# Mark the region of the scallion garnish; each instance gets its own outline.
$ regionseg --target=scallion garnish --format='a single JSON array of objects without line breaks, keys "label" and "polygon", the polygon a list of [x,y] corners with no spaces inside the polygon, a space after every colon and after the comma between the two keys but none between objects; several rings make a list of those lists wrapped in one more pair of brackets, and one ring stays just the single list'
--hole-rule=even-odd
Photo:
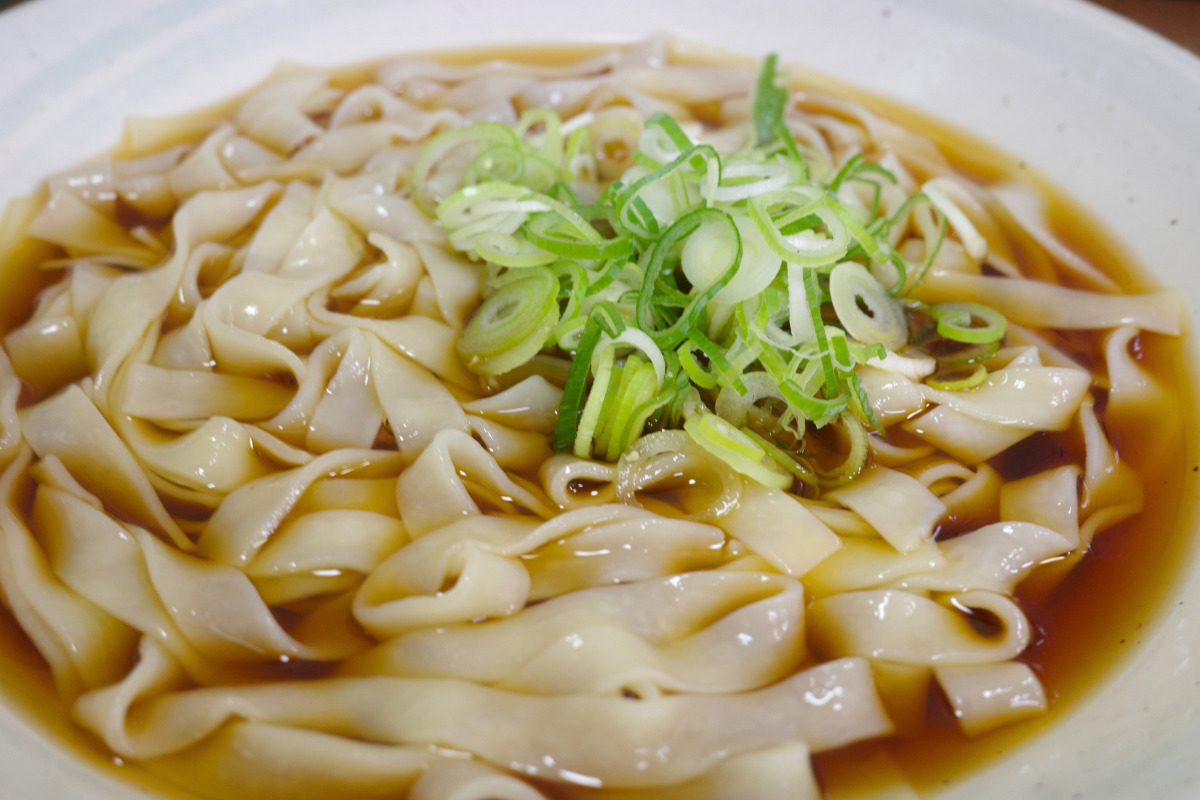
[{"label": "scallion garnish", "polygon": [[558,283],[551,272],[540,269],[527,269],[513,280],[507,281],[479,307],[460,335],[457,344],[458,353],[472,370],[483,375],[501,374],[525,363],[540,351],[558,321],[559,309],[557,301]]},{"label": "scallion garnish", "polygon": [[[514,128],[487,122],[444,132],[424,146],[409,181],[415,203],[445,226],[451,248],[487,263],[483,303],[460,335],[457,351],[471,370],[491,380],[546,352],[572,356],[554,435],[554,450],[614,461],[650,429],[682,427],[694,441],[750,479],[768,486],[839,483],[854,476],[867,460],[867,431],[880,429],[856,368],[907,347],[920,347],[944,366],[933,381],[942,389],[969,390],[987,375],[983,362],[1004,336],[1004,317],[978,304],[942,304],[929,308],[902,300],[929,268],[945,235],[952,230],[976,259],[984,242],[945,188],[931,181],[889,217],[881,213],[881,186],[897,183],[893,173],[857,154],[834,170],[813,168],[786,126],[791,97],[773,54],[761,65],[745,148],[727,156],[692,138],[676,120],[660,112],[646,119],[631,168],[601,191],[594,145],[608,135],[590,113],[565,122],[546,108],[526,112]],[[889,233],[923,203],[936,219],[938,236],[922,262],[912,266],[889,243]],[[806,445],[807,438],[822,429],[821,460]],[[870,201],[856,196],[852,185],[866,186]]]},{"label": "scallion garnish", "polygon": [[947,339],[959,342],[974,344],[984,344],[998,341],[1003,338],[1007,323],[1005,317],[995,310],[977,303],[955,302],[947,302],[930,307],[930,316],[936,322],[938,334]]}]

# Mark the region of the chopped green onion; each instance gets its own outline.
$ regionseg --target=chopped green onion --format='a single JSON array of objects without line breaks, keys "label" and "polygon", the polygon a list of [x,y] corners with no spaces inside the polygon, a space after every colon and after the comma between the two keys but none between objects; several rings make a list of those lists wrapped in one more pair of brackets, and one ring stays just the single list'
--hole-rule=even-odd
[{"label": "chopped green onion", "polygon": [[632,355],[622,368],[622,380],[614,403],[609,404],[601,434],[596,440],[596,449],[607,461],[615,461],[641,433],[647,419],[655,407],[654,400],[658,395],[657,382],[653,366]]},{"label": "chopped green onion", "polygon": [[558,321],[559,311],[557,303],[558,283],[550,272],[530,269],[521,277],[507,283],[481,305],[459,336],[457,350],[470,369],[484,375],[502,374],[527,361],[539,352]]},{"label": "chopped green onion", "polygon": [[[537,156],[549,163],[556,161],[562,154],[562,122],[558,115],[550,109],[531,109],[522,114],[514,131],[519,139],[530,141],[537,146]],[[542,129],[540,134],[530,134],[532,130],[538,126]]]},{"label": "chopped green onion", "polygon": [[[701,208],[690,212],[671,226],[658,240],[650,252],[642,286],[637,296],[636,317],[638,327],[647,332],[656,343],[665,348],[672,348],[685,338],[710,299],[720,291],[736,271],[741,255],[740,238],[728,214],[718,209]],[[670,261],[677,260],[675,245],[693,233],[703,222],[724,221],[732,230],[732,237],[737,243],[732,258],[719,278],[699,293],[692,296],[684,312],[669,325],[660,329],[655,323],[652,313],[658,300],[659,279]]]},{"label": "chopped green onion", "polygon": [[480,232],[475,238],[475,249],[480,256],[492,264],[512,268],[543,266],[556,260],[555,255],[525,241],[521,241],[510,235],[496,230]]},{"label": "chopped green onion", "polygon": [[838,385],[837,374],[833,366],[828,339],[821,313],[821,293],[817,280],[817,273],[813,270],[805,270],[802,274],[803,283],[810,314],[810,321],[815,333],[820,362],[823,372],[826,391],[828,396],[836,393]]},{"label": "chopped green onion", "polygon": [[757,403],[768,398],[785,399],[777,381],[768,372],[749,372],[742,376],[742,386],[740,390],[731,385],[722,388],[717,397],[714,408],[719,415],[737,426],[745,425],[751,408]]},{"label": "chopped green onion", "polygon": [[[849,234],[839,218],[825,206],[823,193],[813,187],[790,187],[750,198],[747,205],[750,215],[770,247],[783,261],[803,267],[817,267],[830,266],[846,255],[849,242]],[[785,236],[782,230],[791,222],[810,215],[815,215],[826,228],[824,233],[807,230]]]},{"label": "chopped green onion", "polygon": [[681,366],[687,375],[691,383],[702,389],[714,389],[717,385],[716,377],[710,372],[704,369],[696,360],[692,347],[685,343],[677,351]]},{"label": "chopped green onion", "polygon": [[743,432],[762,447],[768,457],[792,474],[795,478],[807,485],[816,487],[819,483],[816,475],[793,457],[790,453],[748,427],[741,427]]},{"label": "chopped green onion", "polygon": [[926,384],[935,389],[957,391],[973,388],[982,384],[987,379],[988,371],[984,365],[976,364],[970,372],[955,370],[940,372],[926,379]]},{"label": "chopped green onion", "polygon": [[694,290],[704,291],[721,279],[729,269],[730,265],[740,262],[738,255],[741,243],[737,225],[728,225],[726,219],[712,218],[702,222],[686,238],[680,254],[680,268]]},{"label": "chopped green onion", "polygon": [[987,251],[987,243],[963,211],[950,198],[938,183],[938,178],[926,182],[922,187],[922,192],[942,215],[959,236],[968,254],[977,261],[982,260]]},{"label": "chopped green onion", "polygon": [[1006,331],[1006,320],[1004,316],[993,309],[977,303],[957,302],[947,302],[930,307],[930,315],[937,324],[937,331],[941,336],[954,341],[972,344],[981,344],[1001,341]]},{"label": "chopped green onion", "polygon": [[860,473],[866,462],[869,450],[866,432],[862,426],[846,420],[846,416],[853,416],[848,412],[843,412],[842,418],[845,423],[837,429],[847,434],[849,441],[846,456],[841,463],[834,467],[818,471],[818,476],[822,485],[836,485],[843,484],[851,480]]},{"label": "chopped green onion", "polygon": [[980,363],[992,358],[999,350],[999,341],[975,344],[948,349],[935,354],[935,358],[940,365],[947,366],[961,366]]},{"label": "chopped green onion", "polygon": [[770,54],[763,61],[757,82],[753,117],[755,142],[758,147],[771,146],[776,138],[778,125],[782,123],[783,115],[789,100],[789,92],[783,84],[776,67],[777,63],[777,54]]},{"label": "chopped green onion", "polygon": [[586,394],[587,382],[592,356],[603,332],[597,317],[589,316],[570,367],[556,421],[553,444],[555,452],[568,452],[573,450],[578,430],[582,403]]},{"label": "chopped green onion", "polygon": [[684,423],[684,429],[691,439],[708,452],[725,462],[737,472],[769,488],[786,489],[793,481],[792,475],[782,469],[772,460],[767,457],[767,451],[744,432],[715,413],[702,412],[689,417]]},{"label": "chopped green onion", "polygon": [[907,321],[900,306],[864,266],[855,262],[843,262],[834,268],[830,275],[829,289],[834,310],[847,333],[865,344],[880,344],[890,350],[897,350],[907,342],[908,334]]},{"label": "chopped green onion", "polygon": [[469,126],[444,132],[433,139],[423,148],[414,165],[410,179],[413,201],[423,212],[432,217],[436,213],[440,199],[432,185],[437,169],[457,149],[464,146],[473,146],[476,153],[498,145],[518,146],[519,141],[513,129],[500,123],[480,122]]},{"label": "chopped green onion", "polygon": [[[882,432],[857,368],[908,346],[935,358],[941,370],[929,385],[964,390],[987,376],[983,362],[997,351],[1006,324],[1001,314],[977,304],[924,305],[896,300],[912,290],[929,270],[949,229],[975,254],[986,243],[936,180],[884,217],[883,187],[900,185],[890,171],[860,154],[812,172],[785,119],[791,96],[773,55],[761,64],[751,116],[750,143],[738,153],[720,154],[711,145],[692,140],[681,123],[663,113],[652,114],[639,129],[629,115],[585,112],[564,123],[552,109],[526,110],[515,127],[479,122],[435,136],[418,155],[408,184],[415,203],[445,228],[450,247],[482,263],[484,301],[458,338],[458,352],[471,370],[489,379],[517,369],[537,370],[542,362],[570,365],[545,376],[564,383],[553,439],[555,451],[614,461],[649,432],[682,425],[692,439],[743,475],[768,486],[827,485],[850,479],[866,464],[868,431]],[[918,264],[910,265],[892,246],[891,233],[906,226],[919,203],[931,208],[939,229]],[[639,146],[624,174],[602,188],[595,147],[614,138]],[[821,436],[846,444],[845,457],[831,468],[813,462],[830,447],[806,448]]]},{"label": "chopped green onion", "polygon": [[490,180],[508,183],[519,183],[525,172],[525,157],[520,149],[508,144],[501,144],[489,148],[480,153],[472,163],[470,177],[475,181],[482,180],[486,181]]}]

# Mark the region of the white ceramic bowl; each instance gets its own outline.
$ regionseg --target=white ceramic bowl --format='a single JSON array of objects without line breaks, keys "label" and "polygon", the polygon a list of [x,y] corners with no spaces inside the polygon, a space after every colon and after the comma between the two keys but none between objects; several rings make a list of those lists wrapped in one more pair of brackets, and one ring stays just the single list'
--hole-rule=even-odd
[{"label": "white ceramic bowl", "polygon": [[[189,0],[34,0],[0,15],[0,202],[30,191],[43,176],[109,146],[126,116],[180,112],[251,86],[281,59],[336,65],[394,52],[474,45],[640,38],[657,31],[675,31],[756,57],[769,51],[939,116],[1023,159],[1084,201],[1164,282],[1185,289],[1193,316],[1200,303],[1200,190],[1200,59],[1082,0],[661,0],[605,0],[585,5],[573,2],[440,0],[216,0],[202,3]],[[1033,799],[1192,800],[1200,791],[1200,573],[1191,547],[1185,580],[1175,588],[1134,649],[1087,700],[1042,734],[939,795],[939,800]],[[119,800],[146,796],[64,754],[52,739],[0,706],[0,798],[67,798]],[[1196,431],[1189,431],[1189,464],[1197,463]]]}]

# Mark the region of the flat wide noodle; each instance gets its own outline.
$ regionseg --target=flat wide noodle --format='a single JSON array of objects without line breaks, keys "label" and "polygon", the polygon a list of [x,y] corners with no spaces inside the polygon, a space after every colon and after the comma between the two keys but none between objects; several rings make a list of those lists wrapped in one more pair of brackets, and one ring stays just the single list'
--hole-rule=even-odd
[{"label": "flat wide noodle", "polygon": [[[127,149],[54,176],[42,201],[23,203],[1,230],[0,255],[52,279],[0,350],[0,600],[47,664],[65,708],[112,753],[215,800],[550,800],[814,800],[823,796],[812,755],[894,733],[920,735],[931,685],[938,684],[969,735],[1045,710],[1048,694],[1022,658],[1033,630],[1017,598],[1022,582],[1053,560],[1058,578],[1103,531],[1142,509],[1142,481],[1109,436],[1155,413],[1172,391],[1140,356],[1145,331],[1177,331],[1179,312],[1172,294],[1127,295],[1033,217],[1008,213],[921,136],[814,86],[789,98],[783,117],[815,178],[827,184],[862,155],[892,175],[860,170],[832,190],[851,213],[884,215],[886,240],[914,275],[930,263],[916,298],[992,302],[1015,323],[972,390],[935,389],[933,355],[903,349],[859,367],[861,413],[878,421],[867,472],[832,485],[765,489],[679,430],[650,431],[610,464],[551,452],[570,354],[548,349],[521,368],[482,382],[455,354],[492,265],[465,259],[426,211],[471,170],[504,169],[505,152],[454,149],[425,181],[412,178],[424,142],[475,119],[510,124],[535,105],[561,114],[570,170],[550,192],[587,203],[630,167],[648,114],[670,112],[686,135],[730,151],[747,142],[754,67],[655,39],[566,64],[395,59],[356,74],[283,68],[223,117],[131,122]],[[709,333],[765,291],[770,271],[732,282],[708,310]],[[519,133],[549,159],[559,130],[542,119]],[[898,798],[912,796],[885,752],[868,761]],[[1061,455],[1031,463],[1007,455],[1042,440]],[[776,259],[753,225],[740,231],[745,252]],[[618,278],[600,299],[626,303],[639,289]],[[1174,426],[1163,424],[1153,452],[1170,455]],[[774,400],[740,409],[748,421]],[[24,303],[24,284],[0,287]]]},{"label": "flat wide noodle", "polygon": [[[78,717],[126,758],[154,757],[190,746],[235,717],[351,736],[369,741],[397,744],[438,742],[533,776],[562,779],[575,775],[616,787],[654,786],[687,780],[710,770],[722,757],[801,738],[816,752],[891,731],[891,726],[874,693],[869,665],[862,659],[840,659],[799,673],[771,687],[747,693],[719,696],[690,695],[640,700],[589,695],[531,697],[452,680],[377,677],[318,680],[301,688],[288,684],[160,692],[177,679],[169,659],[152,643],[143,645],[141,665],[131,673],[129,682],[87,694],[76,706]],[[137,703],[149,691],[155,696]]]}]

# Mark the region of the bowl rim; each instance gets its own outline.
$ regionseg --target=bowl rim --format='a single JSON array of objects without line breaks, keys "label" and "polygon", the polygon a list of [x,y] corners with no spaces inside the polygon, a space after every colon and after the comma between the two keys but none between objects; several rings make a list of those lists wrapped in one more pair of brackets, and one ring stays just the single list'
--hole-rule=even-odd
[{"label": "bowl rim", "polygon": [[[791,42],[783,30],[755,31],[749,20],[721,21],[721,2],[688,1],[689,14],[670,22],[664,13],[686,2],[671,0],[649,9],[635,0],[613,0],[608,15],[639,20],[642,27],[605,23],[567,39],[586,42],[625,41],[664,29],[750,55],[776,48],[783,58],[895,99],[978,135],[1021,157],[1059,185],[1095,199],[1088,207],[1114,224],[1117,237],[1169,276],[1183,276],[1198,235],[1178,224],[1162,230],[1162,209],[1200,220],[1200,200],[1187,200],[1183,183],[1200,157],[1200,58],[1158,35],[1085,0],[1026,0],[965,4],[952,0],[849,0],[841,4],[800,1],[785,8],[771,0],[745,0],[744,16],[781,17],[815,27],[856,18],[866,46],[854,59],[818,42]],[[41,177],[109,146],[128,113],[180,111],[239,92],[258,82],[281,56],[301,49],[320,64],[344,63],[345,44],[322,46],[313,25],[337,6],[335,0],[305,0],[290,6],[295,18],[283,21],[263,50],[219,66],[195,44],[211,45],[224,25],[232,26],[231,46],[242,46],[259,33],[252,27],[280,6],[270,0],[226,0],[194,5],[185,0],[128,0],[99,19],[90,0],[36,0],[0,13],[0,68],[9,78],[0,96],[0,201],[30,190]],[[1180,604],[1163,603],[1137,652],[1123,658],[1082,704],[998,769],[989,766],[951,787],[944,798],[991,797],[991,786],[1016,764],[1030,774],[1021,796],[1050,798],[1066,787],[1059,775],[1086,775],[1097,797],[1156,797],[1183,800],[1200,780],[1200,769],[1179,742],[1200,737],[1199,661],[1200,546],[1193,541],[1171,594]],[[61,752],[39,728],[0,705],[0,795],[130,797],[133,791]],[[1045,77],[1054,88],[1033,87],[1061,103],[1063,119],[1110,119],[1114,131],[1082,133],[1077,153],[1064,146],[1054,113],[1022,128],[1018,116],[1033,113],[1035,103],[1016,94],[1027,70],[991,78],[1007,88],[965,93],[953,75],[940,75],[969,46],[989,68],[1009,60],[1070,67]],[[519,23],[497,9],[463,0],[445,0],[450,11],[471,18],[458,32],[433,24],[433,0],[417,0],[406,7],[416,21],[389,49],[382,31],[364,37],[362,56],[383,55],[385,51],[440,49],[464,35],[462,44],[486,46],[512,40]],[[1104,174],[1104,155],[1119,151],[1121,127],[1157,137],[1159,167],[1150,175]],[[577,8],[536,0],[513,0],[507,15],[535,14],[521,38],[528,42],[556,42]],[[1099,715],[1088,709],[1096,696],[1136,680],[1156,680],[1162,688],[1149,715],[1134,697]],[[166,72],[190,88],[183,95],[156,89],[153,68],[176,52],[182,62]],[[395,18],[388,0],[364,0],[345,13],[354,21]],[[1085,750],[1046,737],[1069,737],[1092,728],[1109,737]],[[1200,277],[1179,283],[1193,319],[1200,304]],[[29,784],[13,777],[34,764],[53,764],[41,779],[63,783]],[[1185,516],[1190,530],[1197,530],[1197,479],[1190,478]],[[1133,795],[1122,765],[1154,770]],[[78,112],[92,138],[55,131]],[[1198,365],[1194,325],[1188,325],[1189,364]],[[924,27],[955,35],[936,48],[937,37]],[[1189,463],[1198,463],[1195,435],[1189,444]],[[333,22],[334,36],[346,36],[347,23]],[[904,43],[877,44],[897,35],[912,37]],[[1045,739],[1056,752],[1033,753]],[[1106,112],[1108,98],[1117,98],[1121,108]],[[1127,748],[1113,730],[1136,741]]]}]

